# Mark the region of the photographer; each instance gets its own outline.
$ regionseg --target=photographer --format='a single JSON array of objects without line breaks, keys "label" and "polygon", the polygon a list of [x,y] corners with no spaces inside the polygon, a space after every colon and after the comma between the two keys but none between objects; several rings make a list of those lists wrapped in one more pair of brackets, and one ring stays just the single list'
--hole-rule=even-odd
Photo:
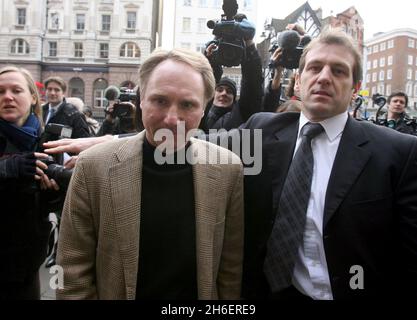
[{"label": "photographer", "polygon": [[226,77],[222,78],[222,65],[218,64],[215,58],[216,50],[219,50],[218,44],[211,43],[206,49],[205,54],[211,64],[216,80],[217,85],[213,102],[208,105],[206,109],[205,116],[202,122],[202,129],[206,131],[210,129],[224,129],[228,130],[239,127],[243,123],[247,121],[254,113],[261,111],[261,107],[263,91],[263,80],[261,59],[258,52],[253,39],[255,32],[254,28],[244,15],[236,15],[235,19],[241,23],[245,23],[244,28],[253,28],[252,32],[247,32],[244,39],[245,47],[245,56],[241,64],[242,75],[240,95],[240,99],[236,100],[237,89],[234,81]]},{"label": "photographer", "polygon": [[37,152],[39,137],[42,131],[40,116],[40,100],[36,86],[29,72],[25,69],[9,66],[0,69],[0,190],[2,218],[0,226],[0,242],[2,246],[2,262],[0,266],[0,300],[7,299],[40,299],[40,291],[39,268],[46,258],[48,240],[51,229],[51,225],[48,219],[48,214],[56,209],[56,205],[59,201],[59,196],[56,192],[59,188],[56,182],[45,174],[48,168],[43,161],[48,155]]},{"label": "photographer", "polygon": [[130,102],[124,102],[116,104],[120,107],[121,106],[126,107],[124,112],[119,113],[115,113],[115,109],[114,107],[116,103],[113,103],[108,106],[105,111],[106,115],[105,119],[102,124],[96,135],[97,136],[103,136],[108,134],[113,135],[123,134],[128,133],[136,132],[135,125],[135,116],[136,108],[134,104]]},{"label": "photographer", "polygon": [[[270,68],[273,68],[273,77],[269,82],[267,88],[266,87],[262,106],[262,110],[268,112],[275,112],[281,103],[281,93],[284,69],[288,66],[284,66],[283,60],[285,57],[284,53],[288,53],[296,55],[296,53],[291,51],[297,48],[293,45],[299,44],[298,48],[302,47],[310,40],[309,36],[305,36],[305,32],[302,27],[296,24],[288,24],[286,28],[287,31],[292,30],[298,32],[298,39],[296,34],[294,35],[285,31],[281,35],[278,41],[281,45],[274,44],[271,49],[271,53]],[[300,101],[299,93],[298,74],[296,71],[291,78],[285,94],[291,100]],[[286,60],[294,58],[295,59],[298,57],[286,57]],[[296,61],[294,66],[298,66],[298,61]],[[285,49],[288,52],[284,52]]]},{"label": "photographer", "polygon": [[408,97],[405,93],[401,92],[393,92],[388,98],[388,114],[386,122],[384,124],[388,127],[405,134],[417,135],[416,126],[416,122],[408,118],[408,116],[405,111],[408,104]]}]

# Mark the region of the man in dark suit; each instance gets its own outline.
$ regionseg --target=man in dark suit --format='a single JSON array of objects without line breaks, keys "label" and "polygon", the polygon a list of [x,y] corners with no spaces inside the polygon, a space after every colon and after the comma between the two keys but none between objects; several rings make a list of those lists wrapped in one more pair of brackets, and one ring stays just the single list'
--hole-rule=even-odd
[{"label": "man in dark suit", "polygon": [[[76,138],[91,137],[85,117],[75,106],[67,102],[64,96],[67,86],[64,80],[60,77],[54,76],[44,80],[48,102],[42,106],[43,120],[45,124],[52,123],[64,125],[71,127],[72,131],[71,134],[71,138]],[[45,139],[45,141],[55,140],[59,138],[53,135],[49,135]]]},{"label": "man in dark suit", "polygon": [[[417,138],[364,122],[357,121],[348,116],[347,109],[353,95],[360,86],[362,72],[360,55],[352,41],[342,31],[325,31],[306,48],[301,59],[299,81],[303,106],[302,114],[290,113],[276,115],[263,113],[253,116],[242,129],[263,129],[262,156],[262,172],[258,176],[245,176],[245,233],[244,296],[248,298],[307,299],[336,299],[417,297]],[[292,180],[292,189],[285,190],[302,141],[303,127],[308,123],[320,123],[322,132],[312,139],[311,146],[314,163],[302,223],[302,231],[294,254],[285,242],[288,237],[296,236],[297,224],[293,207],[298,207],[303,197],[295,185],[299,182]],[[288,213],[286,228],[276,229]],[[295,180],[302,180],[308,170],[304,170]],[[297,202],[291,204],[292,195]],[[282,268],[283,261],[288,264]],[[288,259],[293,253],[294,259]]]},{"label": "man in dark suit", "polygon": [[[362,67],[361,57],[351,39],[339,31],[327,31],[310,43],[301,57],[299,82],[303,108],[302,113],[256,114],[239,130],[232,130],[227,137],[239,135],[243,129],[262,129],[262,153],[253,155],[263,162],[261,174],[245,176],[245,242],[243,292],[245,298],[264,299],[268,298],[287,299],[336,299],[417,297],[417,138],[401,134],[389,129],[350,118],[347,111],[353,95],[360,86]],[[54,151],[81,151],[102,140],[84,139],[80,141],[67,140],[61,144],[48,144]],[[299,150],[301,155],[307,154],[315,163],[302,166],[305,170],[295,175],[305,186],[300,188],[294,176]],[[311,141],[306,140],[304,127],[312,127],[307,123],[320,124],[321,130]],[[279,231],[284,217],[290,225]],[[292,237],[293,247],[287,246],[287,240]],[[297,214],[304,205],[301,220]]]}]

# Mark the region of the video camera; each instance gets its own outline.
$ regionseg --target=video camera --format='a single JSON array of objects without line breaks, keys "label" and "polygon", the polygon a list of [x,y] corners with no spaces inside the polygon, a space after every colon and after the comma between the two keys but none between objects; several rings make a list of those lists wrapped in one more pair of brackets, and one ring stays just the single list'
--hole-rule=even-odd
[{"label": "video camera", "polygon": [[104,93],[105,98],[110,101],[118,101],[113,105],[113,109],[112,116],[115,117],[120,117],[118,118],[130,116],[132,112],[132,108],[129,104],[125,104],[121,102],[130,102],[135,103],[137,96],[136,91],[134,90],[123,87],[119,88],[115,86],[109,86]]},{"label": "video camera", "polygon": [[41,161],[47,165],[48,167],[45,172],[45,173],[50,179],[54,179],[61,189],[62,189],[66,190],[70,181],[72,174],[73,169],[68,169],[61,165],[56,163],[53,157],[49,156],[48,158],[39,160]]},{"label": "video camera", "polygon": [[215,35],[215,39],[207,43],[206,48],[213,43],[217,45],[217,50],[213,52],[213,59],[216,64],[226,66],[226,67],[239,66],[245,58],[245,40],[253,39],[256,30],[252,23],[249,22],[244,15],[237,15],[238,5],[236,0],[223,0],[223,9],[224,13],[221,17],[221,21],[209,20],[207,23],[207,27],[213,30],[213,35]]},{"label": "video camera", "polygon": [[282,48],[282,54],[280,60],[276,62],[270,60],[269,67],[271,69],[281,66],[288,69],[297,69],[299,66],[299,62],[305,46],[311,41],[311,37],[309,35],[305,35],[301,37],[297,31],[293,30],[285,30],[278,35],[278,39],[271,45],[269,51],[272,55],[278,48]]}]

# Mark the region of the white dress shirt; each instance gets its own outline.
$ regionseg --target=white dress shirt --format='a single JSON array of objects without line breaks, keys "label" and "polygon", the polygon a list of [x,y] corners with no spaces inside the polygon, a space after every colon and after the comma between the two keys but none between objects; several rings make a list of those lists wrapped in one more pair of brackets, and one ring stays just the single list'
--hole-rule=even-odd
[{"label": "white dress shirt", "polygon": [[[323,241],[323,218],[326,192],[331,172],[342,134],[348,119],[348,113],[346,112],[320,122],[324,129],[324,131],[312,140],[312,150],[314,158],[314,166],[312,180],[311,191],[307,211],[306,224],[302,242],[298,250],[292,282],[298,290],[314,299],[327,300],[332,300],[333,298],[326,259]],[[294,155],[301,142],[300,132],[303,126],[310,121],[301,113],[296,146]]]}]

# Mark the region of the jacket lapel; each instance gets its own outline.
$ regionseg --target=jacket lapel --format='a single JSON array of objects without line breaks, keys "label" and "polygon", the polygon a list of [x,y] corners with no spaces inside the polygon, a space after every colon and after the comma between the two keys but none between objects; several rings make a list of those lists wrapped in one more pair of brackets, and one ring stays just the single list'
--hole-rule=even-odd
[{"label": "jacket lapel", "polygon": [[219,165],[211,164],[207,164],[207,160],[209,156],[207,146],[192,139],[190,148],[196,163],[193,167],[193,171],[195,206],[196,228],[196,246],[197,268],[197,273],[198,295],[199,299],[211,299],[215,298],[215,292],[212,291],[216,286],[214,277],[217,271],[214,264],[215,250],[222,250],[214,247],[214,236],[215,226],[217,222],[217,214],[219,205],[216,199],[220,199],[218,184],[222,180],[221,175],[221,169]]},{"label": "jacket lapel", "polygon": [[369,159],[370,159],[371,153],[367,148],[368,140],[366,133],[356,121],[349,117],[348,121],[344,130],[332,169],[327,189],[324,211],[324,217],[323,226],[325,227],[334,214],[364,168]]},{"label": "jacket lapel", "polygon": [[121,261],[124,272],[127,299],[135,299],[138,269],[139,242],[141,202],[142,170],[142,150],[145,133],[142,132],[121,146],[120,149],[115,151],[118,162],[109,169],[110,179],[110,184],[112,195],[112,208],[109,209],[114,213],[114,219],[117,231],[117,237],[114,242],[120,250]]}]

